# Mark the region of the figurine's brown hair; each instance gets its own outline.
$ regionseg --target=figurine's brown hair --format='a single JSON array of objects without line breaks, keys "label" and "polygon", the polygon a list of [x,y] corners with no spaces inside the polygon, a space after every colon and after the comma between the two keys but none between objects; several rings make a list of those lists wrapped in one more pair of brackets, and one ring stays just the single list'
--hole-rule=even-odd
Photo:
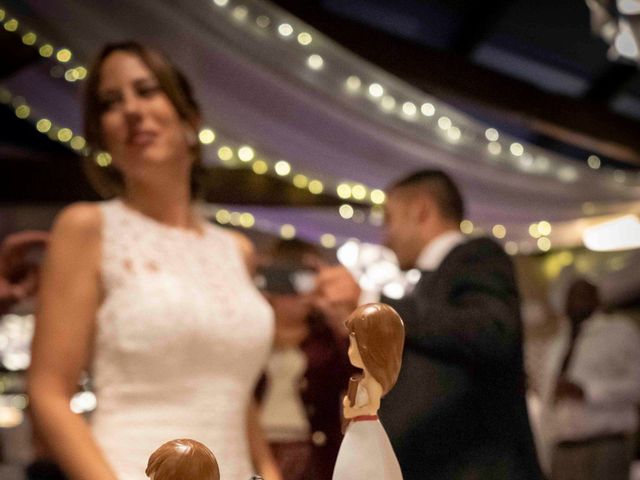
[{"label": "figurine's brown hair", "polygon": [[177,439],[165,443],[155,450],[149,459],[145,474],[153,480],[220,480],[219,468],[215,456],[205,445],[197,441],[189,439]]},{"label": "figurine's brown hair", "polygon": [[384,396],[396,383],[401,365],[405,334],[403,321],[397,312],[387,304],[381,303],[373,303],[359,306],[349,317],[345,323],[350,335],[354,335],[360,355],[365,367],[382,387]]}]

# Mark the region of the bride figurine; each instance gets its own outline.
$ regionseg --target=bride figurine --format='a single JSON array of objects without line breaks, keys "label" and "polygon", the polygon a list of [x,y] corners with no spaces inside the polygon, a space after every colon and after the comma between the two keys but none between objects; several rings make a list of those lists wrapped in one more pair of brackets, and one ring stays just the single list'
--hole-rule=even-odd
[{"label": "bride figurine", "polygon": [[404,326],[401,318],[394,309],[382,302],[359,306],[346,321],[350,343],[348,354],[351,363],[363,371],[360,377],[350,379],[349,393],[343,400],[346,429],[333,472],[333,480],[402,480],[401,470],[386,433],[377,416],[381,398],[394,386],[400,370],[404,341]]}]

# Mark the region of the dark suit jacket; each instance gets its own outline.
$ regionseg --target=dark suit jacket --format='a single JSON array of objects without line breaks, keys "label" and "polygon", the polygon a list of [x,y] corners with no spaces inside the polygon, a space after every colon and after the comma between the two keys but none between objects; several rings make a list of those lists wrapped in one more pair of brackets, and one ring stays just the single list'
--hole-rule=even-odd
[{"label": "dark suit jacket", "polygon": [[382,401],[380,416],[398,457],[405,480],[441,479],[534,480],[541,478],[538,466],[526,409],[521,324],[518,295],[511,262],[499,245],[486,237],[469,241],[454,248],[443,261],[436,272],[424,275],[411,294],[400,300],[382,299],[397,309],[405,322],[406,340],[402,367],[397,384]]}]

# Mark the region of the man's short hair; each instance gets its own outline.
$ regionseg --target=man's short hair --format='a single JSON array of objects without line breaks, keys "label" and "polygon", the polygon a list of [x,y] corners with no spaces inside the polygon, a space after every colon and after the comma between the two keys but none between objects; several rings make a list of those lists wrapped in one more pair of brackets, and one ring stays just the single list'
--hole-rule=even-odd
[{"label": "man's short hair", "polygon": [[429,169],[425,169],[413,173],[393,183],[387,190],[389,192],[399,189],[403,189],[407,187],[422,188],[434,199],[443,217],[459,223],[463,220],[465,212],[464,201],[458,188],[450,176],[441,170]]}]

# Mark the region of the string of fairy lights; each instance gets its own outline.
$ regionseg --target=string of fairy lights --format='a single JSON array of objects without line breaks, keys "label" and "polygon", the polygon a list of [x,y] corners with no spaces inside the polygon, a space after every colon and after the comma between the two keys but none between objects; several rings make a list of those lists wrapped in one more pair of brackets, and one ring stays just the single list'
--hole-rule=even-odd
[{"label": "string of fairy lights", "polygon": [[[377,226],[382,224],[385,195],[383,191],[355,181],[337,181],[303,173],[294,169],[289,161],[270,159],[250,145],[232,141],[219,132],[208,126],[199,130],[199,140],[205,148],[214,149],[217,160],[223,165],[230,168],[250,168],[255,175],[273,174],[288,181],[297,188],[306,190],[315,195],[329,193],[345,200],[353,200],[370,206],[368,213],[347,203],[338,207],[338,213],[344,220],[359,223],[368,223]],[[88,72],[86,66],[77,61],[71,50],[65,47],[56,47],[9,15],[4,8],[0,8],[0,23],[5,30],[20,36],[23,44],[38,50],[39,56],[53,60],[54,65],[49,72],[52,77],[61,78],[70,83],[84,81]],[[0,87],[0,102],[13,107],[16,117],[32,123],[39,132],[83,155],[91,154],[85,139],[66,126],[59,125],[46,117],[37,115],[24,97],[13,95],[8,89]],[[231,211],[221,207],[207,206],[208,217],[220,224],[244,228],[260,228],[285,238],[296,238],[298,230],[293,224],[276,225],[271,222],[258,220],[249,212]],[[536,242],[537,249],[544,252],[551,250],[551,224],[543,220],[530,225],[529,233]],[[384,94],[385,89],[378,83],[371,83],[368,88],[368,98],[379,99],[382,109],[391,112],[396,107],[395,99]],[[491,235],[503,242],[506,252],[514,256],[523,250],[516,241],[506,239],[507,231],[505,226],[498,224],[490,228]],[[258,15],[254,21],[259,28],[266,28],[273,24],[281,38],[291,37],[295,31],[289,22],[276,25],[265,15]],[[462,131],[453,125],[449,117],[441,116],[437,121],[439,129],[451,140],[458,141]],[[331,233],[323,233],[316,241],[327,248],[333,248],[344,240]],[[354,94],[364,88],[363,80],[351,74],[345,81],[345,88]],[[230,10],[233,18],[241,22],[246,21],[249,14],[248,7],[237,5]],[[461,231],[468,235],[484,233],[484,229],[476,226],[468,219],[461,223]],[[299,46],[304,47],[311,45],[314,38],[310,32],[300,31],[295,38]],[[320,55],[313,54],[308,57],[308,66],[313,70],[321,70],[325,61]],[[436,109],[433,103],[425,102],[418,109],[425,118],[435,117]],[[98,152],[94,157],[97,165],[107,168],[111,163],[111,156],[106,152]],[[501,134],[491,128],[485,131],[489,146],[496,143]],[[415,110],[405,101],[401,107],[405,116],[412,117],[419,113],[414,103]],[[593,155],[589,160],[589,166],[594,169],[600,168],[600,161]],[[229,0],[213,0],[213,4],[219,7],[230,7]],[[516,146],[514,156],[524,156],[524,152]],[[618,175],[618,183],[624,183],[627,179]],[[565,172],[566,179],[572,176]]]},{"label": "string of fairy lights", "polygon": [[[384,192],[355,181],[347,181],[339,182],[329,179],[322,180],[319,176],[300,173],[288,161],[280,159],[271,161],[263,155],[259,155],[252,146],[242,144],[231,140],[224,142],[219,141],[223,136],[209,127],[203,127],[199,133],[199,138],[202,145],[206,147],[215,143],[220,144],[215,150],[216,157],[224,166],[250,168],[255,173],[259,175],[271,173],[289,180],[291,184],[300,189],[306,189],[311,193],[317,195],[321,194],[331,187],[340,198],[347,200],[351,199],[368,205],[380,205],[384,203]],[[24,29],[16,18],[8,16],[5,9],[0,9],[0,21],[6,30],[21,36],[23,43],[36,49],[43,58],[53,59],[56,63],[49,71],[50,75],[55,78],[62,78],[71,83],[84,80],[88,73],[87,67],[78,63],[72,65],[71,60],[75,57],[69,48],[56,48],[53,44],[43,41],[41,36],[31,30]],[[100,166],[106,166],[110,165],[105,155],[100,158]]]},{"label": "string of fairy lights", "polygon": [[[326,184],[334,183],[336,194],[344,200],[352,199],[362,203],[375,206],[384,203],[385,196],[382,190],[371,188],[357,182],[339,182],[322,180],[314,176],[296,172],[289,162],[285,160],[270,161],[266,156],[257,154],[254,148],[248,145],[240,145],[231,141],[221,142],[221,135],[208,126],[200,130],[198,137],[204,148],[216,143],[215,154],[221,164],[230,168],[250,168],[257,175],[272,173],[281,178],[288,179],[293,186],[300,189],[305,189],[316,196],[325,192]],[[8,16],[5,9],[0,9],[0,22],[7,31],[20,35],[23,43],[36,49],[41,57],[54,60],[55,65],[48,71],[53,78],[62,78],[71,83],[84,80],[89,72],[84,65],[70,62],[74,55],[69,48],[57,48],[51,43],[45,41],[35,31],[23,28],[18,19]],[[18,118],[32,121],[38,131],[84,155],[91,155],[85,139],[80,135],[75,135],[71,128],[57,125],[46,117],[32,116],[32,108],[24,97],[12,95],[5,87],[0,92],[0,101],[13,107]],[[226,221],[225,209],[221,209],[222,214],[213,216],[218,223],[244,227],[250,223],[251,214],[244,212],[232,212],[230,219]],[[361,219],[364,214],[350,205],[344,204],[339,208],[340,216],[346,220],[354,218],[357,223],[362,223]],[[285,224],[276,229],[283,238],[294,238],[296,230],[293,225]],[[111,163],[111,156],[106,152],[100,152],[95,155],[95,160],[98,165],[107,168]],[[319,242],[328,248],[335,246],[335,235],[327,233],[320,236]],[[373,217],[378,219],[380,210],[376,209]]]},{"label": "string of fairy lights", "polygon": [[[47,118],[41,116],[20,96],[15,96],[6,88],[0,86],[0,103],[11,107],[18,118],[30,122],[35,126],[36,130],[50,139],[70,148],[82,155],[91,154],[83,136],[74,134],[71,128],[59,125]],[[256,223],[254,216],[248,212],[230,211],[223,208],[212,207],[207,209],[208,217],[223,225],[230,225],[235,227],[252,228]],[[259,222],[262,229],[278,234],[283,238],[295,238],[297,229],[292,224],[275,225],[269,222]],[[354,209],[351,205],[345,204],[339,208],[342,218],[348,219],[354,217],[357,223],[364,223],[365,214],[360,210]],[[324,233],[317,239],[319,243],[327,248],[333,248],[336,244],[336,236],[330,233]],[[96,163],[102,167],[108,167],[112,160],[108,152],[99,152],[95,157]],[[369,215],[380,224],[381,218],[381,208],[373,208]],[[261,168],[261,160],[257,160],[252,167],[255,173],[261,175],[267,172]],[[238,150],[242,156],[243,147]],[[299,182],[298,188],[303,187]],[[225,146],[220,149],[231,148]],[[203,136],[201,131],[201,143]],[[295,178],[294,183],[299,181]]]},{"label": "string of fairy lights", "polygon": [[[50,139],[70,148],[80,154],[86,155],[90,153],[85,140],[82,136],[74,134],[71,128],[59,125],[47,118],[41,116],[20,96],[14,96],[6,87],[0,87],[0,103],[12,107],[17,118],[30,122],[35,126],[36,130]],[[206,217],[222,225],[229,225],[235,227],[248,229],[255,228],[275,234],[285,239],[297,238],[297,228],[293,225],[288,223],[279,225],[272,222],[256,220],[253,214],[248,212],[230,210],[205,203],[201,208]],[[324,233],[314,240],[326,248],[334,248],[337,244],[336,234]],[[108,167],[111,163],[111,156],[106,152],[101,152],[96,155],[95,162],[102,167]],[[346,238],[341,240],[346,242]]]},{"label": "string of fairy lights", "polygon": [[[603,166],[602,160],[595,154],[589,155],[585,167],[577,166],[574,162],[535,146],[524,144],[492,127],[487,127],[389,75],[378,71],[349,52],[328,41],[323,35],[289,14],[264,2],[252,0],[211,0],[214,11],[222,12],[232,23],[257,37],[263,38],[265,33],[291,50],[298,52],[310,71],[318,75],[313,85],[344,93],[352,100],[359,100],[373,104],[378,112],[427,132],[435,138],[451,146],[474,146],[473,152],[484,152],[483,158],[489,163],[502,165],[528,174],[549,176],[565,183],[576,183],[590,170],[600,170],[601,178],[605,178],[610,187],[621,189],[640,185],[640,176],[618,169]],[[305,81],[314,81],[314,76],[306,73],[300,77]]]}]

